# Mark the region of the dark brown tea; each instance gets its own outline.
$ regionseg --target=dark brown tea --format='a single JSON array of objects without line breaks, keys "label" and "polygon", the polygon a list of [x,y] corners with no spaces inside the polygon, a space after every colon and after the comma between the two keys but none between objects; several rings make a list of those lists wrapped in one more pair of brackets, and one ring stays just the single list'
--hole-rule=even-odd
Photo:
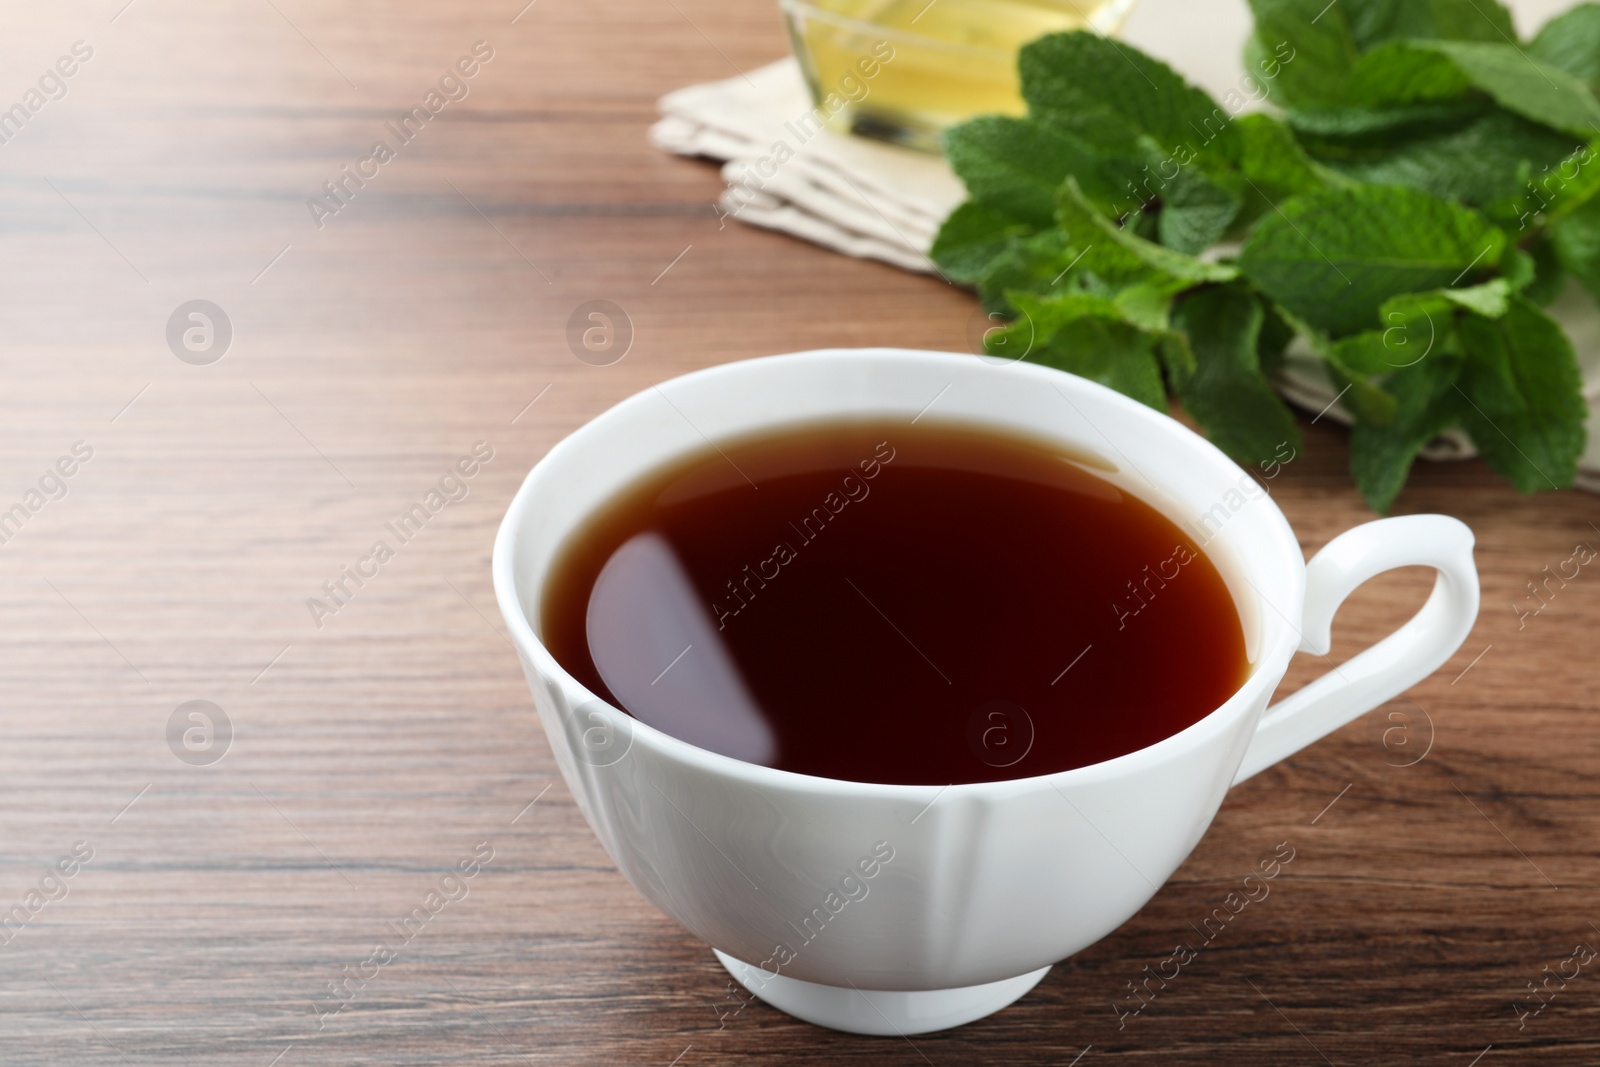
[{"label": "dark brown tea", "polygon": [[758,764],[843,780],[940,785],[1033,776],[1091,764],[1148,746],[1195,723],[1234,694],[1249,672],[1238,609],[1216,568],[1178,526],[1047,442],[961,424],[882,419],[789,428],[708,449],[656,471],[618,495],[562,548],[542,606],[541,635],[557,660],[580,681],[636,718],[696,746]]}]

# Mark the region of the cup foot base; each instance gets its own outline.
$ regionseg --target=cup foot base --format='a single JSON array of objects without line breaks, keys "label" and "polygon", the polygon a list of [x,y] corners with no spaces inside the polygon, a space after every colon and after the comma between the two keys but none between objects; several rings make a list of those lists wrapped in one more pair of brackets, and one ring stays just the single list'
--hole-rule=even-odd
[{"label": "cup foot base", "polygon": [[779,975],[770,978],[752,966],[714,949],[717,958],[739,984],[764,1002],[792,1016],[823,1027],[851,1033],[876,1036],[901,1036],[926,1033],[963,1025],[1000,1010],[1027,994],[1050,970],[1049,966],[1017,977],[975,986],[927,991],[888,991],[866,990],[807,982]]}]

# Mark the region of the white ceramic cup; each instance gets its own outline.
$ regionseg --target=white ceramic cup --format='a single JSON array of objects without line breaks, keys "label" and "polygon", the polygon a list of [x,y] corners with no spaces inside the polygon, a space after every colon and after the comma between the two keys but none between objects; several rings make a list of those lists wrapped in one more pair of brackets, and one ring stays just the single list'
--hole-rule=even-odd
[{"label": "white ceramic cup", "polygon": [[[1050,966],[1112,932],[1146,903],[1199,842],[1229,788],[1411,687],[1448,660],[1472,628],[1480,603],[1470,530],[1456,519],[1428,514],[1368,522],[1335,538],[1307,564],[1287,521],[1257,480],[1180,423],[1093,382],[1025,362],[1003,365],[951,353],[870,349],[819,351],[730,363],[668,381],[619,403],[559,443],[529,472],[500,529],[492,557],[495,589],[558,765],[585,816],[619,869],[645,897],[711,946],[734,977],[756,996],[801,1019],[856,1033],[911,1034],[959,1025],[1000,1009],[1033,988]],[[942,787],[836,781],[753,765],[675,740],[599,700],[552,658],[538,634],[539,606],[556,551],[589,514],[662,462],[717,441],[779,426],[853,414],[912,419],[925,413],[1042,436],[1105,461],[1109,480],[1154,506],[1191,534],[1221,571],[1240,613],[1252,668],[1240,690],[1199,722],[1146,748],[1097,764],[1038,777]],[[1437,581],[1424,607],[1394,633],[1268,708],[1295,651],[1327,653],[1333,614],[1352,589],[1381,571],[1410,564],[1437,568]]]}]

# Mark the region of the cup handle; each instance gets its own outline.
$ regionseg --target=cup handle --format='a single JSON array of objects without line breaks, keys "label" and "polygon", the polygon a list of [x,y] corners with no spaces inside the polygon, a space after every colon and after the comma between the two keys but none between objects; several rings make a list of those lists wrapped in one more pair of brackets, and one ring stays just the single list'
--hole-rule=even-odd
[{"label": "cup handle", "polygon": [[1461,521],[1442,515],[1418,515],[1377,520],[1354,528],[1331,540],[1307,565],[1307,581],[1299,650],[1324,655],[1330,650],[1332,618],[1346,597],[1359,585],[1382,571],[1409,565],[1432,566],[1439,572],[1430,597],[1416,615],[1386,638],[1266,709],[1232,784],[1242,782],[1401,693],[1434,672],[1459,648],[1476,621],[1479,607],[1479,582],[1472,554],[1474,535]]}]

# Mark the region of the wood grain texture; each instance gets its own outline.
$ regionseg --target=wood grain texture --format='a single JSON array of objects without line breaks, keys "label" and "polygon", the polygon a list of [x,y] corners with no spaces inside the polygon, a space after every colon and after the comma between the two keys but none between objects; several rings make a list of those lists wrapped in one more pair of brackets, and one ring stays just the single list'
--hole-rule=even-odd
[{"label": "wood grain texture", "polygon": [[[643,140],[658,93],[777,58],[785,41],[768,0],[554,0],[489,2],[71,0],[0,8],[0,108],[80,39],[95,55],[0,154],[0,511],[81,440],[94,454],[1,550],[0,914],[20,905],[77,842],[94,855],[25,926],[0,933],[0,1059],[5,1064],[718,1064],[1070,1064],[1592,1064],[1600,1059],[1600,963],[1587,968],[1521,1028],[1511,1006],[1582,942],[1600,946],[1600,754],[1594,636],[1600,626],[1600,572],[1587,567],[1522,627],[1511,604],[1581,541],[1600,546],[1600,504],[1590,495],[1518,496],[1477,463],[1420,468],[1397,510],[1457,514],[1478,532],[1485,601],[1479,626],[1453,662],[1406,697],[1235,790],[1199,849],[1146,909],[995,1018],[912,1042],[834,1035],[755,1004],[736,1013],[711,952],[649,906],[612,867],[559,780],[494,605],[487,562],[495,526],[526,469],[560,437],[618,399],[671,375],[731,359],[818,346],[884,344],[963,350],[972,298],[948,286],[713,218],[716,168],[657,154]],[[496,50],[471,87],[319,230],[304,206],[480,38]],[[1310,552],[1368,515],[1348,483],[1344,434],[1322,422],[1271,488]],[[478,440],[495,449],[465,498],[440,513],[320,629],[304,606]],[[1281,841],[1297,855],[1271,887],[1121,1028],[1114,1006]],[[349,1010],[318,1023],[317,1001],[482,841],[494,859],[357,994]],[[1403,572],[1369,584],[1338,616],[1334,661],[1385,633],[1422,600],[1427,576]],[[565,322],[578,303],[599,297],[626,308],[636,340],[620,364],[589,367],[567,349]],[[219,363],[191,367],[167,350],[165,324],[177,305],[199,297],[224,307],[235,337]],[[223,760],[192,767],[168,748],[173,709],[199,698],[224,708],[235,735]],[[1381,716],[1400,708],[1418,723],[1409,747],[1383,746]],[[1298,661],[1291,686],[1320,668]]]}]

